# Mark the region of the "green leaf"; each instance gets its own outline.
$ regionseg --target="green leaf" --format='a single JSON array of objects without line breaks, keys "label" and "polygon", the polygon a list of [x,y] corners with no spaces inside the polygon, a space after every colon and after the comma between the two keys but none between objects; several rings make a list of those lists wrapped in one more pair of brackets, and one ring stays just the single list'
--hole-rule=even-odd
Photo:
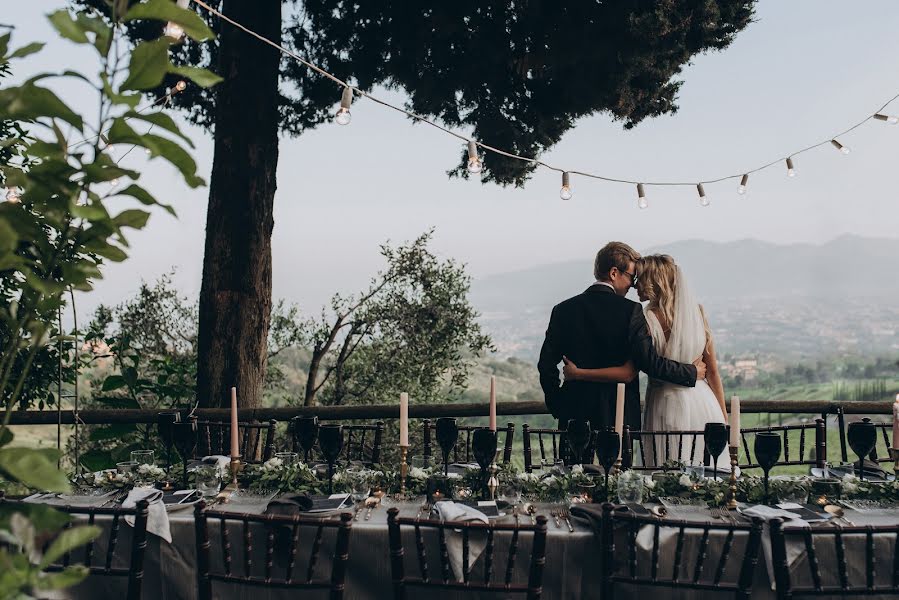
[{"label": "green leaf", "polygon": [[57,510],[51,506],[44,504],[21,503],[13,505],[0,503],[0,529],[8,529],[11,515],[17,512],[25,515],[35,528],[39,536],[47,532],[54,532],[59,530],[73,519],[68,513]]},{"label": "green leaf", "polygon": [[16,231],[6,219],[0,217],[0,256],[6,253],[14,251],[18,245],[19,237]]},{"label": "green leaf", "polygon": [[99,441],[115,439],[119,439],[136,431],[136,426],[133,424],[120,423],[122,424],[114,424],[96,428],[91,433],[89,437],[91,441]]},{"label": "green leaf", "polygon": [[83,130],[83,122],[81,117],[74,112],[53,92],[45,88],[39,87],[30,82],[22,86],[0,90],[0,117],[16,120],[32,120],[42,117],[59,118],[81,131]]},{"label": "green leaf", "polygon": [[208,88],[223,82],[223,78],[209,70],[202,68],[187,66],[176,66],[169,70],[189,79],[201,87]]},{"label": "green leaf", "polygon": [[56,463],[60,455],[60,451],[53,449],[12,448],[5,447],[0,449],[0,470],[10,475],[16,480],[29,487],[50,492],[68,492],[71,488],[64,472],[58,469]]},{"label": "green leaf", "polygon": [[66,9],[61,9],[48,15],[48,19],[61,36],[76,43],[83,44],[91,43],[85,33],[84,29],[69,13]]},{"label": "green leaf", "polygon": [[115,467],[115,461],[112,457],[111,452],[97,449],[93,449],[84,453],[80,458],[82,466],[89,471],[96,471]]},{"label": "green leaf", "polygon": [[174,165],[182,174],[186,182],[190,187],[194,188],[205,184],[204,180],[200,177],[196,175],[196,163],[189,153],[176,143],[169,139],[159,136],[151,134],[147,134],[142,137],[152,142],[159,150],[153,153],[154,155],[160,155]]},{"label": "green leaf", "polygon": [[40,51],[44,47],[44,43],[37,42],[33,42],[16,50],[7,57],[9,59],[18,58],[22,58],[30,55]]},{"label": "green leaf", "polygon": [[89,569],[84,565],[70,565],[63,570],[58,572],[48,573],[42,573],[37,579],[35,583],[36,588],[44,590],[57,590],[71,587],[85,579],[90,573]]},{"label": "green leaf", "polygon": [[169,205],[158,202],[152,195],[143,188],[135,184],[132,184],[125,188],[115,192],[115,195],[125,195],[133,197],[145,205],[152,206],[160,206],[172,215],[177,217],[175,210]]},{"label": "green leaf", "polygon": [[134,5],[124,17],[124,21],[143,19],[150,20],[169,21],[180,25],[188,36],[197,41],[202,41],[214,39],[215,35],[199,15],[190,10],[180,8],[173,2],[169,0],[149,0]]},{"label": "green leaf", "polygon": [[136,119],[148,122],[158,127],[175,134],[183,140],[192,148],[194,147],[192,140],[182,133],[173,119],[166,112],[139,113],[135,111],[130,111],[123,115],[125,119]]},{"label": "green leaf", "polygon": [[101,390],[103,392],[116,390],[122,388],[126,386],[126,382],[123,376],[119,375],[109,375],[104,381]]},{"label": "green leaf", "polygon": [[46,552],[40,564],[40,568],[44,569],[54,563],[65,554],[70,552],[75,549],[80,547],[95,539],[100,535],[101,531],[99,527],[92,525],[82,525],[63,530],[53,542]]},{"label": "green leaf", "polygon": [[127,253],[120,248],[108,243],[102,244],[94,243],[96,244],[86,245],[85,249],[91,253],[96,254],[113,262],[122,262],[128,258]]},{"label": "green leaf", "polygon": [[113,222],[120,227],[130,227],[136,229],[142,229],[146,224],[150,216],[149,212],[139,209],[129,209],[120,213],[113,218]]},{"label": "green leaf", "polygon": [[121,86],[121,90],[144,90],[159,86],[162,82],[165,75],[170,69],[171,65],[169,61],[168,53],[170,42],[166,39],[160,39],[149,42],[142,42],[133,50],[129,66],[129,75]]},{"label": "green leaf", "polygon": [[10,443],[14,439],[14,435],[8,427],[4,427],[3,429],[0,429],[0,447],[4,446]]}]

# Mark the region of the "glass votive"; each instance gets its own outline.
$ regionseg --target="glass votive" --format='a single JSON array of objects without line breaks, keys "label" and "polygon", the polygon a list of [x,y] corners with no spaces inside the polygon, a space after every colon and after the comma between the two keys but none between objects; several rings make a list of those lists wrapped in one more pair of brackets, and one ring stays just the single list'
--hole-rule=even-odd
[{"label": "glass votive", "polygon": [[282,461],[282,466],[289,466],[295,464],[299,461],[299,457],[298,453],[294,452],[277,452],[274,456]]},{"label": "glass votive", "polygon": [[435,458],[432,456],[419,455],[415,455],[410,458],[409,463],[411,467],[419,468],[423,469],[430,468],[435,466],[436,462]]},{"label": "glass votive", "polygon": [[617,489],[620,504],[641,504],[643,500],[643,494],[644,482],[642,474],[638,471],[628,470],[623,472],[618,476]]},{"label": "glass votive", "polygon": [[144,464],[155,465],[154,450],[135,450],[130,453],[131,461],[136,463],[138,465]]},{"label": "glass votive", "polygon": [[684,468],[685,473],[689,476],[692,481],[701,481],[705,476],[705,464],[700,460],[692,460],[685,463]]},{"label": "glass votive", "polygon": [[220,489],[221,482],[217,468],[214,466],[205,465],[195,469],[195,474],[196,488],[203,496],[208,498],[216,496]]},{"label": "glass votive", "polygon": [[133,472],[139,464],[136,461],[130,460],[116,463],[116,472],[124,474]]}]

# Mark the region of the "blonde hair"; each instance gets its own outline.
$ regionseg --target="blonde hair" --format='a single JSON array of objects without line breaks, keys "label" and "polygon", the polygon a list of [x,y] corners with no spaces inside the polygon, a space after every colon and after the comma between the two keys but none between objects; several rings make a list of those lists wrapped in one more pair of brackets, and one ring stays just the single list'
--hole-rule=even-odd
[{"label": "blonde hair", "polygon": [[594,275],[595,279],[600,281],[609,279],[609,273],[613,267],[617,268],[621,273],[626,272],[630,262],[636,262],[640,260],[640,254],[627,244],[620,242],[614,241],[606,244],[603,248],[598,251],[594,263]]},{"label": "blonde hair", "polygon": [[[648,308],[660,316],[660,321],[667,336],[671,330],[675,313],[676,284],[678,267],[671,256],[663,254],[656,254],[642,257],[637,265],[639,281],[638,285],[643,295],[648,301]],[[703,310],[700,304],[699,309],[702,315],[706,338],[706,350],[711,339],[711,332]]]}]

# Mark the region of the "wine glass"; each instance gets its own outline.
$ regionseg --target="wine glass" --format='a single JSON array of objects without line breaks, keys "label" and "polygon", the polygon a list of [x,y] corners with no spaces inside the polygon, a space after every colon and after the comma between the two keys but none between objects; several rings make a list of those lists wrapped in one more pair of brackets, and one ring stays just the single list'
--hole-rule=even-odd
[{"label": "wine glass", "polygon": [[876,443],[876,429],[874,424],[867,417],[858,422],[853,422],[848,425],[847,438],[849,445],[853,451],[859,458],[858,468],[859,478],[864,480],[863,462],[865,457],[873,450]]},{"label": "wine glass", "polygon": [[725,424],[712,422],[705,425],[704,434],[705,446],[711,457],[713,474],[713,481],[717,480],[717,460],[727,445],[727,428]]},{"label": "wine glass", "polygon": [[317,416],[301,416],[293,418],[293,432],[294,438],[302,453],[304,462],[308,463],[310,453],[314,446],[318,437],[319,423]]},{"label": "wine glass", "polygon": [[343,448],[343,434],[342,425],[336,424],[323,424],[318,427],[318,435],[320,448],[328,464],[329,495],[333,493],[333,477],[334,465]]},{"label": "wine glass", "polygon": [[778,433],[768,432],[760,432],[756,434],[754,442],[754,450],[757,462],[764,472],[764,481],[765,499],[767,504],[769,498],[769,473],[771,468],[776,464],[780,457],[781,453],[781,438]]},{"label": "wine glass", "polygon": [[606,496],[608,499],[609,485],[609,474],[619,455],[621,443],[619,434],[611,428],[606,428],[595,432],[595,441],[594,445],[597,457],[605,472],[605,486]]},{"label": "wine glass", "polygon": [[485,487],[488,479],[487,473],[488,469],[495,459],[497,448],[497,432],[486,428],[480,428],[473,431],[472,438],[472,448],[475,459],[480,467]]},{"label": "wine glass", "polygon": [[197,425],[196,420],[192,420],[177,422],[173,423],[173,437],[174,445],[182,458],[183,468],[183,489],[188,489],[187,468],[188,460],[192,458],[196,448],[197,442]]},{"label": "wine glass", "polygon": [[583,419],[569,419],[567,424],[566,435],[567,443],[571,453],[572,464],[582,464],[584,454],[590,442],[591,432],[589,422]]},{"label": "wine glass", "polygon": [[180,413],[176,412],[160,412],[157,416],[157,429],[165,450],[166,458],[166,476],[169,477],[171,465],[171,453],[173,445],[173,427],[174,423],[180,422]]},{"label": "wine glass", "polygon": [[437,419],[436,424],[436,439],[443,453],[445,476],[448,476],[448,459],[450,453],[457,443],[458,435],[458,426],[455,418],[447,417],[442,417]]}]

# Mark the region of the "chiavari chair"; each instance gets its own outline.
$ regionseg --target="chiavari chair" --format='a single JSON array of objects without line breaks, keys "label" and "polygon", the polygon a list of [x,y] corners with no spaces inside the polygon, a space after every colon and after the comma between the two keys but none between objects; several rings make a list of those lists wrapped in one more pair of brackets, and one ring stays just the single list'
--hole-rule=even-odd
[{"label": "chiavari chair", "polygon": [[[264,462],[273,456],[273,446],[277,421],[271,420],[267,422],[250,421],[237,423],[240,434],[240,444],[241,460],[247,463],[253,463]],[[230,436],[231,426],[230,422],[210,421],[199,420],[197,424],[198,440],[195,458],[212,455],[230,455]],[[260,442],[262,446],[260,455]]]},{"label": "chiavari chair", "polygon": [[[459,440],[450,455],[451,462],[473,463],[474,459],[471,444],[473,432],[478,429],[483,429],[484,426],[458,425]],[[440,456],[440,450],[433,439],[434,426],[429,419],[424,419],[422,423],[423,433],[423,455],[430,458],[436,452]],[[511,462],[515,424],[508,421],[506,427],[497,431],[498,435],[501,433],[505,435],[502,441],[502,463],[507,464]]]}]

